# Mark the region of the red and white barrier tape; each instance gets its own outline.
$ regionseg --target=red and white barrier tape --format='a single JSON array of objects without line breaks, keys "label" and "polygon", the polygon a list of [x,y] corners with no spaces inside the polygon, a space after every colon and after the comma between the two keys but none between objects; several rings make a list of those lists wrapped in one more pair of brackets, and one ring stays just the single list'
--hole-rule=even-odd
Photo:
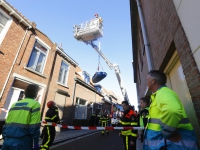
[{"label": "red and white barrier tape", "polygon": [[[68,126],[63,124],[61,125],[62,124],[57,124],[50,122],[41,121],[42,124],[45,124],[53,126],[57,126],[63,128],[69,129],[82,130],[131,130],[129,129],[134,130],[141,130],[145,128],[143,127],[101,127],[91,126],[87,127],[79,126]],[[2,109],[2,111],[7,112],[9,111],[4,108],[0,108]]]},{"label": "red and white barrier tape", "polygon": [[42,121],[41,123],[53,126],[57,126],[63,128],[69,129],[82,130],[131,130],[129,129],[134,130],[141,130],[145,128],[143,127],[99,127],[91,126],[87,127],[79,126],[70,126],[52,123],[53,122],[46,122]]}]

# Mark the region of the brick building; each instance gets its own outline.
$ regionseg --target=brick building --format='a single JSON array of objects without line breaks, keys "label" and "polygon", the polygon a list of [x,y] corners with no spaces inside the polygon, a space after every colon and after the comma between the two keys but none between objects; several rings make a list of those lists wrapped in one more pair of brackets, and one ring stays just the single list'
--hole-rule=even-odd
[{"label": "brick building", "polygon": [[[0,11],[0,79],[1,77],[0,86],[0,107],[8,110],[13,103],[23,98],[24,96],[24,91],[29,83],[34,83],[40,85],[40,90],[37,99],[41,105],[41,110],[43,117],[47,109],[46,104],[49,100],[55,101],[59,109],[59,114],[65,124],[73,125],[73,120],[80,116],[77,112],[76,107],[81,105],[85,101],[86,114],[83,116],[85,120],[89,120],[91,111],[96,111],[91,107],[93,103],[95,108],[101,108],[96,103],[100,104],[103,97],[88,81],[90,81],[87,77],[87,72],[80,72],[84,74],[79,75],[78,67],[78,63],[65,53],[63,49],[57,46],[57,44],[52,42],[47,36],[36,28],[36,24],[32,23],[21,14],[13,7],[5,1],[1,0]],[[0,119],[5,119],[8,114],[1,109]]]},{"label": "brick building", "polygon": [[102,102],[103,96],[101,92],[93,86],[93,84],[90,79],[90,75],[85,71],[82,71],[78,66],[76,69],[76,73],[74,91],[73,100],[72,104],[73,108],[72,112],[74,112],[72,117],[74,118],[74,125],[84,125],[89,126],[90,120],[92,113],[98,114],[102,109]]},{"label": "brick building", "polygon": [[[185,108],[187,114],[194,128],[200,142],[200,140],[200,91],[200,75],[199,71],[200,65],[199,59],[200,55],[199,44],[200,33],[199,29],[200,23],[199,19],[195,19],[199,16],[200,11],[199,10],[200,3],[196,1],[191,1],[189,2],[185,0],[180,1],[174,0],[159,0],[161,1],[153,0],[138,0],[134,1],[130,1],[131,15],[132,38],[133,48],[133,58],[134,80],[137,86],[137,92],[138,98],[152,94],[147,90],[146,81],[148,71],[154,69],[163,71],[167,76],[167,86],[173,89],[179,96]],[[140,2],[140,7],[137,6],[137,2]],[[142,13],[144,19],[140,18]],[[144,39],[146,35],[148,40]],[[141,8],[141,12],[140,14],[139,8]]]},{"label": "brick building", "polygon": [[[6,2],[2,0],[0,7],[0,24],[1,28],[0,35],[0,78],[1,78],[0,85],[0,89],[1,93],[0,98],[0,107],[7,109],[11,106],[11,104],[19,100],[23,95],[24,91],[28,84],[33,83],[38,84],[40,87],[39,96],[38,94],[37,100],[42,104],[46,90],[47,85],[51,69],[52,68],[48,67],[52,65],[52,58],[55,52],[55,44],[43,33],[36,29],[36,24],[30,22],[16,10]],[[7,113],[2,112],[0,117],[5,118]]]}]

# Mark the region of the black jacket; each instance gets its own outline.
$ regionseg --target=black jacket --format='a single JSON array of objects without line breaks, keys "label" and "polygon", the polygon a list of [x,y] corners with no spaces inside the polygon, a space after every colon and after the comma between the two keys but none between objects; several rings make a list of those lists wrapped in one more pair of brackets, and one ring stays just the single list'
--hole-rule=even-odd
[{"label": "black jacket", "polygon": [[58,108],[56,107],[52,108],[49,108],[47,112],[46,111],[45,120],[47,122],[60,123],[60,120],[58,112]]}]

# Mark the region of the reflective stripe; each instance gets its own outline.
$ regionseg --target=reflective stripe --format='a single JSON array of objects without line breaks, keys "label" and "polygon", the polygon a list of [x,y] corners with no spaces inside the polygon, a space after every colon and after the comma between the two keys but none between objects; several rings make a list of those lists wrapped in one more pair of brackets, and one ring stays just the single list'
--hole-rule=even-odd
[{"label": "reflective stripe", "polygon": [[138,125],[138,123],[136,122],[131,122],[131,125]]},{"label": "reflective stripe", "polygon": [[30,112],[32,112],[32,108],[28,107],[14,107],[10,109],[10,111],[17,110],[26,110]]},{"label": "reflective stripe", "polygon": [[[181,147],[184,149],[190,148],[191,149],[195,149],[197,150],[196,142],[194,141],[184,140],[182,140],[178,142],[173,142],[173,144]],[[160,140],[146,140],[145,139],[144,144],[149,146],[149,147],[153,149],[158,148],[159,144],[160,146],[164,146],[164,139]],[[168,140],[167,141],[167,146],[169,143],[172,144],[172,142]]]},{"label": "reflective stripe", "polygon": [[121,131],[121,134],[124,136],[132,136],[136,137],[138,135],[134,133],[132,133],[132,130],[124,130],[126,131]]},{"label": "reflective stripe", "polygon": [[12,127],[11,126],[15,127],[28,128],[34,128],[39,126],[39,128],[41,124],[40,123],[36,124],[27,124],[13,123],[6,123],[6,126]]},{"label": "reflective stripe", "polygon": [[145,138],[144,143],[146,145],[147,145],[152,148],[153,147],[158,147],[160,145],[164,146],[161,144],[164,144],[164,138],[160,140],[146,140]]},{"label": "reflective stripe", "polygon": [[126,150],[128,150],[128,136],[126,136]]},{"label": "reflective stripe", "polygon": [[[176,127],[170,127],[163,123],[158,119],[154,118],[150,118],[148,121],[148,123],[153,123],[158,124],[162,126],[163,132],[167,134],[166,132],[170,132],[173,133],[176,129]],[[190,123],[189,119],[187,118],[183,118],[180,122],[180,124],[186,124]]]},{"label": "reflective stripe", "polygon": [[131,122],[121,122],[123,121],[119,122],[123,125],[131,125]]},{"label": "reflective stripe", "polygon": [[28,102],[21,102],[23,103],[19,102],[14,105],[16,106],[27,106],[28,104]]},{"label": "reflective stripe", "polygon": [[144,115],[146,116],[142,116],[141,118],[148,118],[150,116],[148,115]]},{"label": "reflective stripe", "polygon": [[188,118],[184,118],[178,123],[182,124],[186,124],[190,123],[189,119]]},{"label": "reflective stripe", "polygon": [[108,121],[101,121],[102,123],[106,123]]},{"label": "reflective stripe", "polygon": [[41,108],[37,108],[33,110],[32,113],[34,113],[41,110],[39,109]]},{"label": "reflective stripe", "polygon": [[58,116],[56,115],[51,118],[49,117],[45,117],[45,119],[49,119],[52,120],[56,118]]},{"label": "reflective stripe", "polygon": [[47,127],[48,140],[47,141],[43,146],[47,148],[48,148],[48,145],[47,145],[50,141],[50,134],[49,127]]}]

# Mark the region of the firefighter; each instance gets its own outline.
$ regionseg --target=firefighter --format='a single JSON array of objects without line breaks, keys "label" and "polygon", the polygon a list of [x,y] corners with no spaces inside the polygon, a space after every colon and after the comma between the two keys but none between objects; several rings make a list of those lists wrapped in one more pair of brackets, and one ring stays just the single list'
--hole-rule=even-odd
[{"label": "firefighter", "polygon": [[90,118],[90,124],[91,126],[95,126],[96,116],[95,112],[94,114],[93,112]]},{"label": "firefighter", "polygon": [[[139,122],[140,126],[145,128],[146,127],[149,115],[149,111],[150,99],[146,97],[142,97],[141,99],[140,97],[140,105],[142,110],[140,111]],[[142,130],[140,136],[141,143],[143,142],[144,132],[144,130]]]},{"label": "firefighter", "polygon": [[102,25],[103,19],[97,14],[95,14],[95,18],[98,18],[99,24]]},{"label": "firefighter", "polygon": [[[122,106],[124,110],[124,115],[122,116],[120,121],[118,122],[122,125],[120,126],[127,127],[131,127],[131,126],[133,127],[138,126],[138,121],[136,113],[132,110],[128,102],[129,101],[123,101],[122,104]],[[136,144],[137,134],[137,130],[133,130],[129,129],[131,130],[122,130],[120,134],[119,132],[119,136],[123,135],[123,141],[125,150],[136,150]]]},{"label": "firefighter", "polygon": [[35,99],[37,96],[39,90],[39,86],[35,84],[29,84],[26,89],[25,92],[25,99],[21,100],[17,102],[12,105],[7,117],[5,126],[3,128],[3,134],[4,142],[2,148],[2,150],[32,150],[33,145],[34,143],[34,150],[38,150],[39,149],[39,145],[40,123],[40,115],[41,117],[40,110],[40,105]]},{"label": "firefighter", "polygon": [[[99,120],[101,124],[101,127],[106,127],[108,124],[109,119],[106,114],[103,114],[100,118],[100,120]],[[102,136],[103,134],[104,136],[105,130],[102,130],[101,134],[102,132]],[[106,131],[107,135],[109,135],[109,131],[107,129]]]},{"label": "firefighter", "polygon": [[99,121],[101,117],[100,111],[96,116],[96,120],[95,123],[96,121],[96,126],[99,126]]},{"label": "firefighter", "polygon": [[[49,148],[52,144],[54,140],[56,132],[55,130],[55,126],[49,125],[45,125],[43,129],[42,134],[43,139],[42,144],[40,147],[40,150],[48,150]],[[58,113],[58,107],[57,109],[56,105],[54,101],[50,101],[47,103],[47,107],[49,108],[47,112],[46,111],[45,120],[47,122],[58,123],[56,124],[60,123],[60,119]]]}]

